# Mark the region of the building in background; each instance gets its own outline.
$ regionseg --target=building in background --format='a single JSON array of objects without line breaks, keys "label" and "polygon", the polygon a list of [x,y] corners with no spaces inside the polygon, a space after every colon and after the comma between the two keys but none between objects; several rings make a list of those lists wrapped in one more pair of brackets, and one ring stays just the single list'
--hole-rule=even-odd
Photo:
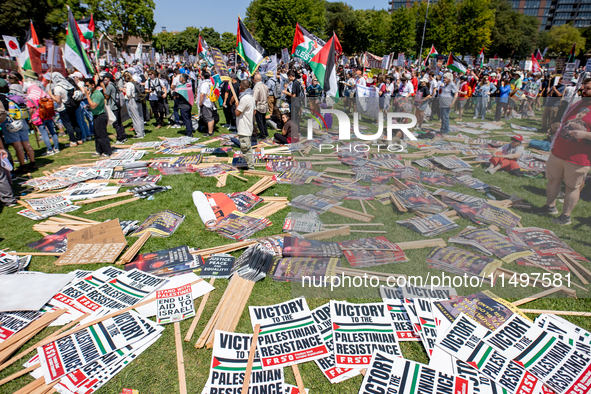
[{"label": "building in background", "polygon": [[[548,30],[553,26],[557,26],[569,23],[572,23],[574,27],[581,28],[591,26],[591,0],[509,0],[515,10],[526,15],[536,16],[541,23],[540,30]],[[390,12],[404,6],[408,8],[412,6],[413,1],[409,0],[389,0]],[[430,0],[433,2],[438,0]]]}]

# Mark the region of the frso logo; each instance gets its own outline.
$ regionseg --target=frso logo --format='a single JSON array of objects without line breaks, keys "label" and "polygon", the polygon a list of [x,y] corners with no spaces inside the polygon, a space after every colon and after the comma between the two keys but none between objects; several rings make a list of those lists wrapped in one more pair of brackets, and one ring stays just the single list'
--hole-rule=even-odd
[{"label": "frso logo", "polygon": [[[409,130],[417,124],[417,119],[415,115],[406,113],[388,112],[386,119],[386,132],[387,140],[392,140],[392,130],[401,130],[409,140],[418,140]],[[334,109],[320,109],[320,114],[331,114],[337,117],[339,125],[339,140],[351,140],[351,125],[350,120],[346,113],[342,111]],[[364,134],[360,133],[358,124],[359,122],[359,115],[356,111],[353,115],[353,130],[355,135],[361,140],[370,141],[379,139],[383,133],[383,115],[381,111],[378,116],[378,131],[374,134]],[[313,127],[314,121],[308,118],[307,125],[307,139],[313,139]],[[394,118],[408,118],[412,122],[404,124],[392,123]]]}]

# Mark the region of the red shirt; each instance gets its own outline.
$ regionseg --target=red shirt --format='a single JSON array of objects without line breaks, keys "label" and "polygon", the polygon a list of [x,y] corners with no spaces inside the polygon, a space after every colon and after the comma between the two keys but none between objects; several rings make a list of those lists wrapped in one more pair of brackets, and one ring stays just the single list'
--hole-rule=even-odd
[{"label": "red shirt", "polygon": [[467,83],[463,83],[460,88],[459,91],[460,92],[464,92],[463,96],[461,93],[459,95],[461,101],[465,100],[469,97],[470,97],[471,90],[470,85],[466,82]]},{"label": "red shirt", "polygon": [[[552,150],[552,154],[557,157],[568,162],[582,166],[591,166],[591,141],[587,140],[575,140],[568,136],[569,121],[576,122],[580,125],[584,124],[588,132],[591,132],[591,105],[585,98],[572,107],[565,116],[558,131],[557,130]],[[579,113],[580,119],[575,119]]]},{"label": "red shirt", "polygon": [[415,92],[417,92],[418,88],[418,79],[415,77],[414,76],[411,80],[411,82],[413,86],[414,89],[412,90]]}]

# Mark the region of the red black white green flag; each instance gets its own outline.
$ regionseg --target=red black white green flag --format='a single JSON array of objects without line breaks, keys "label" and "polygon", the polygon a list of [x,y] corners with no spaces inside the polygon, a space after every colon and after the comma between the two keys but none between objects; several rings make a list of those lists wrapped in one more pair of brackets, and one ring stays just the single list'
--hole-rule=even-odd
[{"label": "red black white green flag", "polygon": [[236,46],[236,50],[239,56],[241,56],[248,65],[251,75],[258,68],[267,55],[267,53],[251,34],[243,23],[239,17],[238,19],[237,39]]},{"label": "red black white green flag", "polygon": [[576,46],[576,42],[575,42],[572,47],[568,57],[566,63],[574,63],[575,61]]},{"label": "red black white green flag", "polygon": [[333,36],[314,57],[310,60],[309,65],[319,82],[327,96],[338,97],[338,86],[336,72],[336,62],[335,41],[336,35],[333,34]]},{"label": "red black white green flag", "polygon": [[84,75],[87,78],[93,75],[93,68],[89,58],[84,48],[81,38],[81,33],[75,20],[71,10],[68,6],[68,28],[64,50],[64,59],[68,62]]}]

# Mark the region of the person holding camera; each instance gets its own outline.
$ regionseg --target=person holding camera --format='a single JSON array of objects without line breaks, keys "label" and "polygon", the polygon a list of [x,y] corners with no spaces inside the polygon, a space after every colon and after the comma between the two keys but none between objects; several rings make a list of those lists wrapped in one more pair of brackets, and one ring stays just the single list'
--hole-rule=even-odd
[{"label": "person holding camera", "polygon": [[147,92],[149,94],[148,98],[153,113],[156,120],[156,125],[155,129],[161,128],[163,124],[164,114],[164,103],[167,92],[165,85],[158,77],[157,79],[157,74],[155,70],[151,69],[149,72],[149,79],[145,83],[146,94]]}]

